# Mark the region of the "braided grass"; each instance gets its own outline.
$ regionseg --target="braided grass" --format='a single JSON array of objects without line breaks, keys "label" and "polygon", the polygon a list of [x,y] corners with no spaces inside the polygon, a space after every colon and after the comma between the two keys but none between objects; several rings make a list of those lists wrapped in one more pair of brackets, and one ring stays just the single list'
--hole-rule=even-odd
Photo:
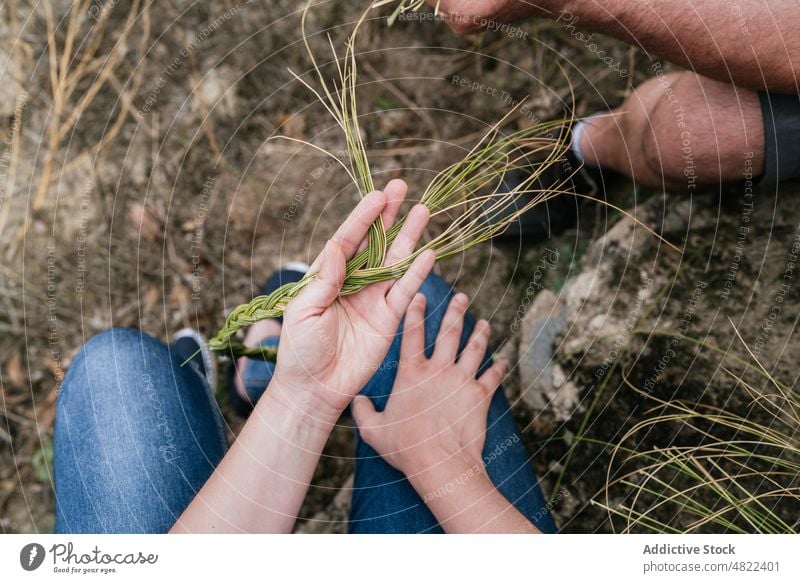
[{"label": "braided grass", "polygon": [[[545,190],[533,186],[553,164],[561,163],[569,146],[567,138],[573,119],[565,118],[506,133],[500,128],[519,111],[520,104],[489,129],[466,156],[436,175],[426,188],[420,200],[431,211],[431,217],[446,216],[448,225],[442,232],[409,256],[390,265],[384,265],[387,250],[405,221],[403,216],[387,231],[379,217],[370,229],[367,247],[347,263],[345,279],[341,295],[353,294],[370,284],[399,278],[405,273],[417,255],[432,248],[438,261],[454,256],[501,233],[522,214],[534,206],[564,192],[572,174]],[[305,8],[301,23],[302,36],[315,73],[317,87],[292,72],[293,76],[313,93],[339,125],[346,139],[348,159],[346,163],[316,145],[283,136],[275,137],[302,143],[331,156],[348,174],[362,197],[374,189],[365,147],[362,141],[356,102],[357,72],[355,44],[358,31],[372,8],[388,3],[380,0],[372,3],[356,24],[346,44],[345,57],[340,60],[329,38],[340,82],[340,88],[331,87],[320,70],[309,44],[305,25],[310,3]],[[220,330],[208,343],[212,350],[225,352],[233,358],[243,356],[275,360],[277,352],[272,348],[249,348],[233,339],[239,331],[260,320],[281,316],[289,303],[316,275],[309,274],[299,281],[284,285],[269,295],[259,296],[233,310]],[[533,170],[527,178],[510,191],[502,188],[502,176],[517,169]]]}]

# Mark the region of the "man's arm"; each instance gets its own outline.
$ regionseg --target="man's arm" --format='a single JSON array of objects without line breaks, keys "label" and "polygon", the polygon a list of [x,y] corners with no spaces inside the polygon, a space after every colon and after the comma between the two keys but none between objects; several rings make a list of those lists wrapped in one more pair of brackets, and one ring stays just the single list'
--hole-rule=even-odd
[{"label": "man's arm", "polygon": [[638,45],[653,56],[663,58],[705,76],[755,89],[766,89],[778,92],[797,93],[799,85],[794,69],[800,66],[800,8],[796,0],[746,0],[731,3],[727,0],[601,0],[596,1],[574,0],[565,3],[567,7],[574,6],[573,15],[580,17],[580,26]]},{"label": "man's arm", "polygon": [[794,72],[800,65],[800,12],[797,0],[739,0],[733,3],[728,0],[535,0],[441,0],[440,10],[452,15],[453,27],[459,32],[469,32],[486,19],[508,20],[534,16],[545,16],[563,25],[608,35],[638,46],[655,58],[663,58],[705,76],[745,87],[789,93],[800,93],[800,84]]}]

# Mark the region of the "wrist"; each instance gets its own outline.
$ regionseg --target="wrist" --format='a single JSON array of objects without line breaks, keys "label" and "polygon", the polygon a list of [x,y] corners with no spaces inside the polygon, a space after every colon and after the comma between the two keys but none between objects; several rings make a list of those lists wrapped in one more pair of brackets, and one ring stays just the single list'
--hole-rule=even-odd
[{"label": "wrist", "polygon": [[488,479],[482,459],[460,452],[460,453],[441,458],[438,461],[412,464],[412,471],[405,472],[407,477],[414,488],[426,504],[435,499],[454,493],[468,482],[473,482],[477,480]]},{"label": "wrist", "polygon": [[330,433],[338,421],[343,410],[332,406],[319,397],[313,387],[290,384],[283,381],[275,375],[256,406],[259,409],[264,410],[268,408],[280,411],[286,418],[290,418],[299,425]]}]

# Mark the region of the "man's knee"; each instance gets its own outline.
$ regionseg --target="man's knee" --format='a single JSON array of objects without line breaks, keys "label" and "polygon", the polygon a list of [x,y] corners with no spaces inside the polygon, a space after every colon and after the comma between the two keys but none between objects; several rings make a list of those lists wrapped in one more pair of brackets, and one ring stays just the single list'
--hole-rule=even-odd
[{"label": "man's knee", "polygon": [[641,173],[654,179],[643,181],[649,183],[679,176],[684,172],[684,143],[691,150],[691,128],[698,113],[691,104],[694,100],[691,85],[696,82],[696,75],[686,72],[676,72],[653,78],[636,91],[641,118],[636,126],[637,136],[632,137],[630,147],[641,152],[644,169]]},{"label": "man's knee", "polygon": [[99,333],[90,338],[82,348],[81,353],[86,352],[108,355],[119,353],[148,345],[161,345],[161,343],[145,333],[137,329],[119,327],[121,328],[110,328]]},{"label": "man's knee", "polygon": [[690,72],[676,72],[651,79],[639,100],[646,119],[639,126],[640,142],[639,146],[646,169],[644,173],[670,185],[688,185],[734,180],[742,170],[746,156],[761,158],[763,151],[763,137],[760,133],[760,107],[757,96],[754,92],[702,77]]}]

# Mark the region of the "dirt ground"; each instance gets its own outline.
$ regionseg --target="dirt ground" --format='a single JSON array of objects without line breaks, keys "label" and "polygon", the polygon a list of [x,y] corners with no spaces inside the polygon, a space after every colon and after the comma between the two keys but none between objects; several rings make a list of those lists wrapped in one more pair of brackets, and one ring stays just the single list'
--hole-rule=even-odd
[{"label": "dirt ground", "polygon": [[[4,133],[0,198],[0,353],[2,400],[0,420],[0,529],[4,532],[51,532],[53,527],[52,444],[54,407],[61,378],[84,341],[109,326],[137,327],[164,341],[185,325],[213,334],[228,310],[253,296],[269,273],[289,260],[311,260],[358,199],[346,177],[319,154],[286,141],[266,141],[277,134],[309,141],[338,152],[344,141],[325,111],[287,70],[306,75],[310,65],[300,38],[298,2],[172,1],[151,4],[86,2],[77,17],[66,2],[51,1],[51,18],[41,3],[10,2],[0,25],[0,129]],[[391,29],[376,15],[366,25],[359,43],[361,124],[377,184],[402,176],[417,194],[431,177],[475,142],[481,131],[507,113],[513,101],[527,96],[528,112],[511,122],[517,126],[560,117],[572,107],[569,84],[575,93],[574,114],[581,116],[620,102],[631,88],[647,76],[649,61],[637,50],[597,36],[594,40],[631,73],[621,77],[559,24],[534,22],[468,39],[455,38],[443,24],[430,19],[398,22]],[[539,245],[485,244],[436,267],[441,274],[473,299],[473,312],[492,320],[497,347],[513,335],[512,324],[542,255],[556,248],[562,260],[547,273],[542,286],[557,293],[581,270],[588,248],[621,216],[597,205],[583,205],[580,225]],[[342,500],[335,495],[352,474],[352,434],[345,419],[330,441],[301,515],[299,529],[326,530]],[[590,503],[606,480],[603,453],[574,456],[565,479],[577,495],[555,509],[566,531],[609,531],[607,516]],[[567,436],[575,434],[577,422],[552,423],[521,405],[514,407],[546,489],[553,487]],[[308,20],[312,48],[323,63],[329,60],[327,32],[338,47],[366,3],[331,0],[314,7]],[[630,414],[629,403],[613,398],[592,430],[610,440]],[[652,195],[620,180],[606,194],[617,205],[634,210]],[[232,438],[243,424],[228,405],[224,386],[217,390]],[[68,91],[52,90],[51,75],[61,80]],[[50,28],[56,57],[47,53]],[[582,382],[580,364],[569,369]],[[710,195],[696,204],[715,206]]]}]

